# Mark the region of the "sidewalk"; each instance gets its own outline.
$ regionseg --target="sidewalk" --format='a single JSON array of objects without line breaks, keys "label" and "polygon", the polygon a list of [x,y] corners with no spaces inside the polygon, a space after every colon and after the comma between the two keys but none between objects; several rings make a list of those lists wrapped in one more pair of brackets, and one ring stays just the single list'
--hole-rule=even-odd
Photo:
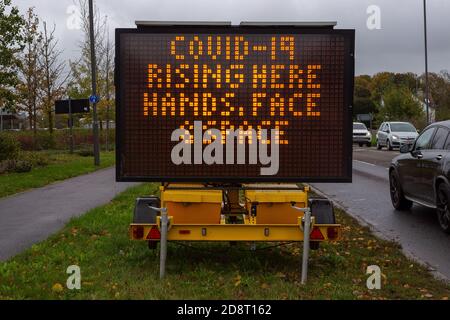
[{"label": "sidewalk", "polygon": [[70,179],[26,192],[0,199],[0,261],[5,260],[29,247],[33,244],[43,240],[60,229],[73,217],[78,216],[91,209],[109,202],[119,193],[131,186],[135,183],[115,183],[115,168],[112,167]]}]

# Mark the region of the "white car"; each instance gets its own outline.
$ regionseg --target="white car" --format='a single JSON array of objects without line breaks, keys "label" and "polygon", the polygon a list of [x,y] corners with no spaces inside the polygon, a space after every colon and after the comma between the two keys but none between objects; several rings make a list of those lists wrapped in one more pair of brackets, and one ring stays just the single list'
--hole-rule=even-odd
[{"label": "white car", "polygon": [[391,150],[398,147],[399,148],[404,144],[413,145],[418,135],[417,129],[410,123],[406,122],[383,122],[380,126],[376,137],[377,145],[377,149],[380,150],[385,147],[389,150]]},{"label": "white car", "polygon": [[372,136],[370,132],[365,125],[365,124],[357,122],[353,122],[353,143],[357,143],[361,148],[364,144],[365,145],[369,147],[371,144]]}]

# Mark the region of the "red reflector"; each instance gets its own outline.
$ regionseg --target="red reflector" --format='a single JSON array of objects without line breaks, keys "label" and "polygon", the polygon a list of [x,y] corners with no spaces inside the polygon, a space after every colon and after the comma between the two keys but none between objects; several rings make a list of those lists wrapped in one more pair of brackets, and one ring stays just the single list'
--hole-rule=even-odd
[{"label": "red reflector", "polygon": [[339,235],[339,228],[335,227],[330,227],[328,228],[327,229],[327,235],[330,240],[333,240],[338,239]]},{"label": "red reflector", "polygon": [[191,231],[189,230],[179,230],[179,234],[183,235],[187,235],[191,233]]},{"label": "red reflector", "polygon": [[144,227],[140,226],[133,226],[132,229],[133,235],[133,239],[142,239],[144,236]]},{"label": "red reflector", "polygon": [[324,240],[324,236],[322,234],[320,230],[320,228],[316,227],[314,227],[311,233],[310,238],[312,240]]},{"label": "red reflector", "polygon": [[155,226],[153,226],[150,230],[149,234],[147,235],[147,239],[160,239],[161,236],[159,231],[157,227]]}]

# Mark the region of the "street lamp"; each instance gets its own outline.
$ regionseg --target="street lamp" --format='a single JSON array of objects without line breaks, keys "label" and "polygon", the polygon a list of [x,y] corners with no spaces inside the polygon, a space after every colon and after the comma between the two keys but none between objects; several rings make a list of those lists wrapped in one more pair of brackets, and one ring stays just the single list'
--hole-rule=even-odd
[{"label": "street lamp", "polygon": [[94,19],[93,14],[94,14],[93,5],[93,0],[89,0],[89,16],[90,40],[91,62],[91,68],[92,90],[92,97],[94,98],[92,102],[93,106],[93,126],[94,160],[95,167],[100,165],[99,148],[99,134],[98,130],[97,107],[97,88],[96,84],[97,80],[96,59],[95,48],[94,23]]},{"label": "street lamp", "polygon": [[428,75],[428,63],[427,42],[427,32],[426,11],[426,0],[423,0],[424,21],[424,34],[425,54],[425,96],[426,112],[426,116],[427,124],[431,123],[430,122],[429,111],[429,96]]}]

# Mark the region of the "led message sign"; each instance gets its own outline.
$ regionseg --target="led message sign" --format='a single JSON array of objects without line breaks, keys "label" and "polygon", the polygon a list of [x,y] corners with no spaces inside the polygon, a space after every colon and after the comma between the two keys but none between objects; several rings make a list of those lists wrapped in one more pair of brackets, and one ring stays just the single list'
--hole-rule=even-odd
[{"label": "led message sign", "polygon": [[253,28],[249,27],[179,27],[173,26],[136,29],[117,29],[116,34],[117,163],[117,179],[121,181],[269,182],[351,181],[351,112],[354,64],[353,58],[354,30],[313,29],[276,27]]}]

